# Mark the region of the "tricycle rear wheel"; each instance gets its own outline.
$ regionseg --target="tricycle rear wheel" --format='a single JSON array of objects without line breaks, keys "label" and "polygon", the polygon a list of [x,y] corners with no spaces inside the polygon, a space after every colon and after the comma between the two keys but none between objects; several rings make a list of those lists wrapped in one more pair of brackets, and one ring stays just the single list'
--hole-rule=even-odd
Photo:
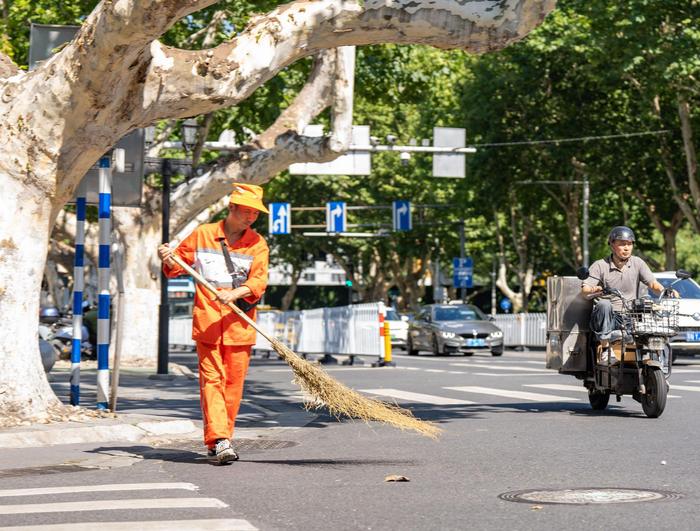
[{"label": "tricycle rear wheel", "polygon": [[650,418],[657,418],[662,414],[665,408],[667,395],[667,385],[662,370],[654,369],[646,371],[645,383],[646,393],[641,396],[641,402],[644,413]]}]

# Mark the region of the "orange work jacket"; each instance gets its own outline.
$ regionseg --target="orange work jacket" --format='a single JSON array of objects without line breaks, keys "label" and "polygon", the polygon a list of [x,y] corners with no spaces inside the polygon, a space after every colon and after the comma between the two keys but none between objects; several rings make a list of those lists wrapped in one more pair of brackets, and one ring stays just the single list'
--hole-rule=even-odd
[{"label": "orange work jacket", "polygon": [[[227,244],[234,268],[234,275],[229,274],[218,238],[225,238],[223,226],[224,222],[200,225],[173,251],[183,260],[191,266],[215,287],[229,289],[247,285],[253,294],[244,300],[253,304],[259,300],[267,286],[269,250],[264,238],[252,229],[245,229],[240,239],[231,245]],[[222,304],[205,288],[197,284],[194,304],[192,338],[196,341],[213,344],[236,345],[254,345],[256,340],[256,332],[227,306]],[[162,269],[169,279],[186,273],[177,263],[171,268],[164,264]],[[255,308],[246,313],[251,319],[255,320]]]}]

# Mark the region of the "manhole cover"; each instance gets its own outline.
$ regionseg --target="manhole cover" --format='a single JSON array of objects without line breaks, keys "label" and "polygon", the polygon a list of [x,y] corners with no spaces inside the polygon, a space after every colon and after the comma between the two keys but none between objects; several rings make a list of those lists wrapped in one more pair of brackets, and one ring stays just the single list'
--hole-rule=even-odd
[{"label": "manhole cover", "polygon": [[508,492],[498,495],[502,500],[516,502],[546,504],[568,504],[579,505],[644,502],[668,499],[678,499],[683,496],[678,493],[666,491],[646,490],[618,488],[579,488],[577,489],[534,489]]},{"label": "manhole cover", "polygon": [[268,439],[235,439],[233,442],[234,447],[239,450],[270,450],[279,449],[297,446],[298,442]]}]

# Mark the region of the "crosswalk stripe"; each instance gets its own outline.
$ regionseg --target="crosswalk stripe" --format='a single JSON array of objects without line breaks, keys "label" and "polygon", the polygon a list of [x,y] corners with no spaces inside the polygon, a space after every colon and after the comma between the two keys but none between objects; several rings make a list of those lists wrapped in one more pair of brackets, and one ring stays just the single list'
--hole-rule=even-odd
[{"label": "crosswalk stripe", "polygon": [[411,401],[436,405],[465,405],[474,404],[474,402],[426,394],[403,391],[397,389],[387,388],[381,389],[362,389],[361,391],[368,394],[383,396]]},{"label": "crosswalk stripe", "polygon": [[[539,388],[550,390],[564,391],[568,391],[581,392],[588,393],[588,389],[582,386],[559,384],[523,384],[524,387]],[[668,394],[667,397],[670,398],[682,398],[676,395]]]},{"label": "crosswalk stripe", "polygon": [[229,506],[217,498],[151,498],[149,499],[129,499],[101,500],[74,502],[61,502],[38,504],[10,505],[0,505],[0,515],[65,512],[119,510],[156,509],[208,508],[224,508]]},{"label": "crosswalk stripe", "polygon": [[523,384],[524,387],[538,388],[550,390],[561,391],[566,391],[583,392],[588,393],[588,391],[585,387],[581,386],[574,385],[556,384]]},{"label": "crosswalk stripe", "polygon": [[688,386],[682,385],[670,384],[670,388],[673,390],[680,390],[685,391],[700,392],[700,387],[696,386]]},{"label": "crosswalk stripe", "polygon": [[507,398],[512,398],[540,402],[567,401],[579,401],[579,399],[567,397],[519,391],[515,391],[477,386],[462,386],[460,387],[444,387],[444,389],[468,393],[483,394]]},{"label": "crosswalk stripe", "polygon": [[447,371],[440,369],[439,369],[424,369],[424,372],[439,373],[443,373]]},{"label": "crosswalk stripe", "polygon": [[529,373],[497,373],[479,372],[475,372],[474,375],[481,376],[509,377],[511,376],[522,377],[530,377],[534,376],[537,377],[556,376],[560,375],[556,372],[551,372]]},{"label": "crosswalk stripe", "polygon": [[93,531],[97,529],[101,531],[131,531],[135,529],[141,531],[258,531],[258,529],[244,519],[198,519],[196,520],[145,521],[101,522],[90,522],[3,527],[0,530],[35,531]]},{"label": "crosswalk stripe", "polygon": [[136,484],[110,484],[60,487],[30,488],[24,489],[14,489],[0,490],[0,497],[26,496],[52,494],[76,493],[85,492],[96,492],[148,490],[163,490],[180,489],[194,491],[198,489],[196,485],[189,483],[140,483]]},{"label": "crosswalk stripe", "polygon": [[480,369],[500,370],[509,371],[536,372],[543,372],[547,370],[543,365],[541,369],[530,367],[524,367],[509,365],[492,364],[460,363],[451,363],[452,366],[468,367]]}]

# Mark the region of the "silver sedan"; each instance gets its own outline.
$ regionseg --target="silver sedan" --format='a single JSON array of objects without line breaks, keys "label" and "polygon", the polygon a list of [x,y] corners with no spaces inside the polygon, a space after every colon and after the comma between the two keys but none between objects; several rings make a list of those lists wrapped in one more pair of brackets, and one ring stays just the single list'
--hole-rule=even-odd
[{"label": "silver sedan", "polygon": [[409,324],[407,343],[407,350],[409,354],[414,355],[418,354],[419,350],[429,350],[435,355],[458,353],[469,356],[476,352],[490,352],[494,356],[500,356],[503,352],[503,333],[483,312],[473,305],[434,304],[425,306],[419,312],[416,319]]}]

